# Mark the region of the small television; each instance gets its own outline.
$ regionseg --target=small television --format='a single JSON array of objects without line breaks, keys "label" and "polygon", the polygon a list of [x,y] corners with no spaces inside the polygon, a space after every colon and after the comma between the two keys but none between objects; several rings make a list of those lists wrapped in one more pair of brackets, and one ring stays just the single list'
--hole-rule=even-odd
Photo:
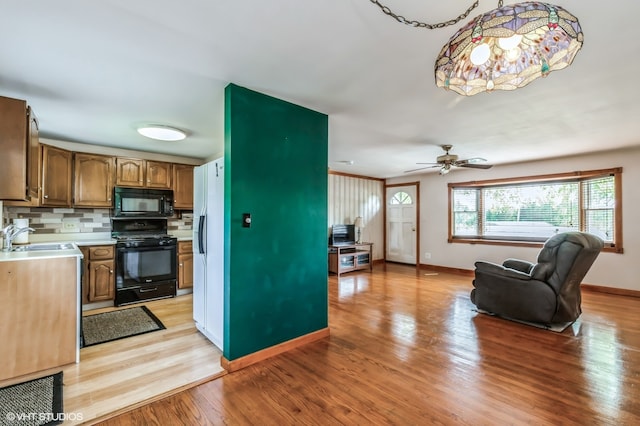
[{"label": "small television", "polygon": [[331,245],[342,245],[355,244],[356,240],[355,235],[355,225],[351,224],[340,224],[332,226],[332,232],[330,240]]}]

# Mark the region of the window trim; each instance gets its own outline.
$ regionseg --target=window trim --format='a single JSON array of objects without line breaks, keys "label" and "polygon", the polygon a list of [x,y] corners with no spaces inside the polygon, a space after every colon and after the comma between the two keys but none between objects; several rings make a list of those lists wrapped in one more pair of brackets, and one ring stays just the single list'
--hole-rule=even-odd
[{"label": "window trim", "polygon": [[[616,168],[582,171],[510,178],[503,178],[479,181],[453,182],[448,183],[448,243],[456,243],[498,245],[529,247],[542,247],[544,242],[506,240],[499,240],[487,238],[469,238],[453,236],[454,217],[453,202],[453,189],[458,188],[482,188],[514,184],[575,181],[614,175],[615,196],[614,217],[614,243],[605,243],[604,252],[623,253],[622,210],[622,167]],[[581,214],[585,214],[581,206]],[[483,206],[479,206],[480,212]]]}]

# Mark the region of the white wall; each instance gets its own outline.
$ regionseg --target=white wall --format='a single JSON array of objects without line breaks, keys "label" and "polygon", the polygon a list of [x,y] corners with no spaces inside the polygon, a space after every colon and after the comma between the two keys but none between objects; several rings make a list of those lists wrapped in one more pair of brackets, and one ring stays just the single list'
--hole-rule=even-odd
[{"label": "white wall", "polygon": [[[448,194],[447,183],[452,182],[463,182],[477,180],[495,179],[622,167],[622,178],[623,254],[602,252],[588,273],[583,282],[587,284],[640,291],[640,276],[638,262],[640,258],[640,222],[636,219],[640,210],[640,148],[635,148],[588,155],[509,165],[497,165],[488,170],[457,169],[444,176],[433,173],[405,176],[387,180],[387,184],[413,181],[420,178],[421,202],[420,211],[421,241],[421,263],[462,269],[473,270],[475,261],[480,259],[500,263],[507,257],[512,257],[535,261],[540,248],[533,248],[479,244],[448,243]],[[424,260],[424,252],[431,252],[431,260]]]},{"label": "white wall", "polygon": [[378,179],[364,178],[334,174],[328,174],[328,235],[333,224],[353,224],[356,217],[362,216],[364,225],[361,236],[362,242],[373,242],[373,260],[383,259],[384,223],[383,213],[384,193],[384,182]]}]

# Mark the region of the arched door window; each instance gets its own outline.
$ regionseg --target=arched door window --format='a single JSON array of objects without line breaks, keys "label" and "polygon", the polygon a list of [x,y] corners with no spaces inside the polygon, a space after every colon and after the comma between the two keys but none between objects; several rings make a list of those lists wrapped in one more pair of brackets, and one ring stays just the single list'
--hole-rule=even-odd
[{"label": "arched door window", "polygon": [[409,205],[413,204],[413,201],[411,196],[405,192],[401,191],[396,193],[390,198],[389,204],[394,205]]}]

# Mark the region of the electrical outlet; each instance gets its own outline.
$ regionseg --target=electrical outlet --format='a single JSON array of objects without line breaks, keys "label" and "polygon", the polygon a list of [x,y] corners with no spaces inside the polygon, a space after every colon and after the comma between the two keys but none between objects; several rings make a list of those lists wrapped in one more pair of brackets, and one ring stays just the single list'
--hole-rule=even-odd
[{"label": "electrical outlet", "polygon": [[71,233],[80,232],[79,229],[78,222],[72,221],[63,221],[62,226],[61,232],[64,233]]},{"label": "electrical outlet", "polygon": [[426,260],[427,259],[431,259],[431,253],[429,252],[425,252],[424,256]]}]

